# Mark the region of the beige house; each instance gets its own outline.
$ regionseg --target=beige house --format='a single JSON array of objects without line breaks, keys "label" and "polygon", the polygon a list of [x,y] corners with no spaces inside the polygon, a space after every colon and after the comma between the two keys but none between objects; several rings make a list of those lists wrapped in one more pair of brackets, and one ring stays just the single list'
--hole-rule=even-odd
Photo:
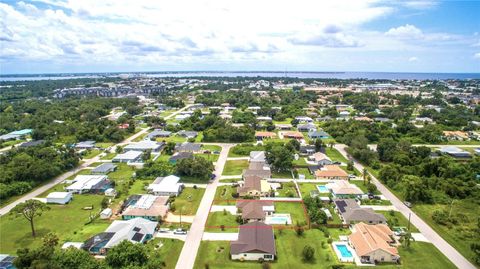
[{"label": "beige house", "polygon": [[384,224],[369,225],[362,222],[353,226],[353,231],[351,235],[349,235],[349,242],[352,247],[360,258],[362,263],[370,263],[393,262],[399,262],[400,258],[398,251],[395,245],[396,243],[392,232],[388,226]]},{"label": "beige house", "polygon": [[237,189],[237,193],[238,193],[240,197],[246,196],[259,197],[268,196],[270,193],[271,188],[267,181],[268,180],[266,180],[259,176],[253,175],[246,175],[248,176],[244,176],[244,180],[241,184]]},{"label": "beige house", "polygon": [[348,173],[343,170],[340,166],[336,165],[325,165],[320,169],[316,170],[315,173],[316,179],[321,180],[348,180]]}]

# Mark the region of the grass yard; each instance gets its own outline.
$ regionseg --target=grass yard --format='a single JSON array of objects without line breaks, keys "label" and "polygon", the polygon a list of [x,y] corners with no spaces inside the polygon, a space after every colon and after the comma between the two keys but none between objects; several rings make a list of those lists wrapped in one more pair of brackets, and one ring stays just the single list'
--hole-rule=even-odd
[{"label": "grass yard", "polygon": [[222,175],[241,175],[244,169],[247,169],[249,164],[248,160],[229,160],[231,161],[226,161],[226,162]]},{"label": "grass yard", "polygon": [[433,212],[437,210],[445,210],[448,212],[450,209],[450,205],[444,205],[440,204],[432,205],[415,205],[413,209],[417,215],[418,215],[444,239],[449,243],[463,255],[473,263],[473,257],[474,253],[471,251],[470,246],[473,243],[478,243],[480,240],[480,233],[476,232],[479,214],[480,210],[480,206],[474,202],[463,200],[455,200],[452,207],[452,216],[458,220],[458,223],[449,226],[441,225],[433,221],[432,216]]},{"label": "grass yard", "polygon": [[285,182],[287,183],[282,183],[282,188],[277,190],[278,194],[278,197],[298,197],[297,191],[294,183],[292,182]]},{"label": "grass yard", "polygon": [[212,152],[215,151],[220,151],[222,150],[221,146],[215,145],[203,145],[203,147],[201,147],[205,150],[208,150]]},{"label": "grass yard", "polygon": [[149,133],[144,133],[140,135],[134,139],[133,138],[133,142],[138,142],[144,140],[144,139],[148,134]]},{"label": "grass yard", "polygon": [[163,141],[167,143],[170,142],[178,143],[182,143],[187,141],[187,138],[181,136],[175,135],[173,135],[169,137],[160,137],[156,139],[157,141],[161,142]]},{"label": "grass yard", "polygon": [[195,154],[195,156],[203,157],[204,158],[209,161],[214,162],[216,162],[219,158],[219,154],[208,154],[202,153],[200,154]]},{"label": "grass yard", "polygon": [[297,169],[297,171],[299,175],[302,174],[305,176],[305,179],[315,179],[315,176],[310,173],[308,169],[309,168],[301,168]]},{"label": "grass yard", "polygon": [[71,235],[66,238],[65,241],[79,242],[83,242],[95,235],[99,233],[104,232],[111,223],[109,220],[105,220],[97,219],[91,223],[83,226],[80,230],[75,232]]},{"label": "grass yard", "polygon": [[[311,191],[318,191],[317,187],[315,186],[320,185],[325,185],[325,183],[321,182],[317,183],[298,183],[299,185],[300,190],[302,194],[302,197],[305,198],[309,196]],[[319,193],[319,196],[325,196],[327,197],[331,194],[327,193]]]},{"label": "grass yard", "polygon": [[348,161],[341,153],[334,148],[327,147],[326,150],[326,154],[332,161],[337,162],[347,163]]},{"label": "grass yard", "polygon": [[[73,201],[67,205],[49,205],[51,210],[45,212],[35,220],[35,226],[37,235],[34,239],[31,235],[30,223],[20,215],[17,219],[14,215],[8,214],[0,217],[0,253],[15,254],[17,249],[27,247],[34,248],[40,246],[42,242],[41,238],[49,232],[54,232],[59,236],[60,244],[72,237],[79,231],[81,231],[85,226],[91,213],[98,213],[100,210],[100,203],[104,196],[100,195],[75,195]],[[82,208],[94,205],[94,211],[84,210]]]},{"label": "grass yard", "polygon": [[300,156],[298,160],[294,160],[293,163],[294,166],[308,166],[308,165],[305,159],[307,158],[303,156]]},{"label": "grass yard", "polygon": [[102,151],[98,149],[94,149],[92,150],[88,150],[84,152],[83,159],[90,159],[96,156],[102,152]]},{"label": "grass yard", "polygon": [[[408,219],[401,214],[400,212],[396,211],[375,211],[384,215],[387,219],[387,223],[391,225],[392,226],[396,226],[407,227],[408,223]],[[410,231],[413,232],[419,232],[417,228],[412,224],[410,226]]]},{"label": "grass yard", "polygon": [[100,148],[105,149],[114,145],[114,143],[108,142],[97,142],[95,145],[95,146]]},{"label": "grass yard", "polygon": [[229,204],[234,205],[235,203],[236,197],[235,199],[232,195],[236,193],[236,187],[233,187],[229,185],[224,185],[226,186],[218,186],[216,190],[214,201],[214,204],[222,204],[226,205]]},{"label": "grass yard", "polygon": [[303,204],[299,202],[274,202],[275,209],[275,213],[283,214],[284,213],[289,213],[292,219],[292,225],[296,225],[298,221],[299,225],[306,225],[307,223],[307,218],[304,211]]},{"label": "grass yard", "polygon": [[179,214],[181,209],[183,215],[195,215],[205,191],[205,188],[198,188],[196,189],[188,187],[189,188],[185,188],[179,196],[175,198],[174,204],[176,209],[174,214]]},{"label": "grass yard", "polygon": [[112,153],[107,153],[99,159],[104,160],[110,160],[114,158],[117,154],[118,153],[110,152]]},{"label": "grass yard", "polygon": [[272,171],[272,178],[286,178],[290,179],[293,178],[291,171],[286,171],[280,172]]},{"label": "grass yard", "polygon": [[171,269],[175,268],[177,262],[184,244],[184,242],[180,240],[161,238],[156,238],[149,241],[146,245],[150,256],[160,256],[162,261],[165,263],[165,267],[161,268]]},{"label": "grass yard", "polygon": [[67,178],[66,179],[66,180],[70,180],[74,179],[77,175],[90,175],[91,173],[91,169],[83,169],[81,170],[75,174]]},{"label": "grass yard", "polygon": [[443,269],[458,268],[448,260],[448,258],[441,253],[433,244],[424,242],[412,242],[409,250],[401,246],[398,248],[402,263],[401,267],[391,266],[391,268],[406,268],[410,269],[423,268],[430,268]]},{"label": "grass yard", "polygon": [[[225,212],[219,211],[221,212],[211,212],[209,213],[206,225],[206,231],[209,232],[238,232],[238,228],[237,228],[239,225],[236,220],[236,216],[229,213],[230,212]],[[226,227],[231,227],[229,228],[224,228],[222,231],[221,226],[222,224]]]},{"label": "grass yard", "polygon": [[[359,187],[364,193],[368,193],[367,187],[364,184],[363,180],[350,180],[349,183],[353,184]],[[376,195],[382,194],[377,190],[373,193]]]}]

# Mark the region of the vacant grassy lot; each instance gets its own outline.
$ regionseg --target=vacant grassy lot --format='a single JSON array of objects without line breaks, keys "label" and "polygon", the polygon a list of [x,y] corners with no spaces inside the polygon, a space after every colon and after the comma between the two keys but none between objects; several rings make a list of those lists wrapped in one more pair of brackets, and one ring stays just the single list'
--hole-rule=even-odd
[{"label": "vacant grassy lot", "polygon": [[182,249],[184,244],[184,242],[180,240],[161,238],[156,238],[148,242],[146,246],[150,255],[160,256],[162,261],[165,263],[165,267],[161,268],[171,269],[175,268],[177,262]]},{"label": "vacant grassy lot", "polygon": [[296,225],[298,223],[301,225],[306,225],[307,223],[307,217],[306,217],[302,203],[298,202],[276,202],[274,203],[275,209],[275,213],[288,213],[291,215],[292,221],[292,225]]},{"label": "vacant grassy lot", "polygon": [[337,162],[347,163],[348,161],[343,155],[334,148],[327,147],[326,150],[326,154],[332,161]]},{"label": "vacant grassy lot", "polygon": [[219,158],[219,154],[209,154],[203,153],[201,154],[195,154],[195,156],[203,157],[204,158],[209,161],[214,162],[216,162]]},{"label": "vacant grassy lot", "polygon": [[288,182],[286,183],[282,183],[282,188],[277,190],[278,193],[278,197],[298,197],[297,191],[294,183],[292,182]]},{"label": "vacant grassy lot", "polygon": [[289,179],[293,178],[292,172],[290,171],[284,171],[280,172],[272,171],[272,178],[285,178]]},{"label": "vacant grassy lot", "polygon": [[305,177],[305,179],[315,179],[315,176],[309,172],[308,168],[297,168],[297,171],[299,175],[303,174]]},{"label": "vacant grassy lot", "polygon": [[[231,214],[228,212],[210,212],[208,218],[206,225],[206,231],[209,232],[238,232],[238,228],[237,228],[239,225],[236,220],[236,216]],[[221,226],[222,225],[226,226],[225,227],[222,231]]]},{"label": "vacant grassy lot", "polygon": [[182,210],[182,214],[185,215],[195,215],[199,206],[201,200],[205,191],[205,189],[201,188],[193,189],[195,188],[185,188],[179,196],[175,198],[175,203],[174,201],[175,207],[176,209],[175,214],[179,214],[180,210]]},{"label": "vacant grassy lot", "polygon": [[103,156],[99,159],[104,160],[110,160],[114,158],[114,157],[118,154],[113,152],[112,153],[108,153],[104,156]]},{"label": "vacant grassy lot", "polygon": [[[377,211],[375,212],[380,213],[384,215],[387,219],[388,225],[389,223],[392,227],[393,226],[407,227],[408,223],[408,219],[403,216],[400,212],[396,211]],[[410,231],[413,232],[418,232],[417,228],[411,224],[410,227]]]},{"label": "vacant grassy lot", "polygon": [[226,161],[226,164],[223,171],[222,175],[241,175],[244,169],[247,169],[249,164],[248,161],[249,160],[229,160],[231,161]]},{"label": "vacant grassy lot", "polygon": [[90,159],[96,156],[102,152],[101,150],[97,149],[92,149],[94,150],[89,150],[84,152],[83,159]]},{"label": "vacant grassy lot", "polygon": [[[59,237],[61,243],[75,235],[75,233],[83,229],[89,218],[90,214],[98,213],[101,209],[100,205],[103,195],[75,195],[73,201],[67,205],[49,205],[51,210],[44,212],[41,216],[36,218],[35,225],[37,235],[34,239],[31,235],[31,231],[29,222],[20,215],[17,219],[13,214],[8,214],[0,217],[0,253],[14,254],[18,248],[29,247],[33,248],[40,246],[42,242],[41,238],[49,232],[55,232]],[[94,205],[94,211],[84,210],[82,208]]]},{"label": "vacant grassy lot", "polygon": [[[217,187],[214,200],[214,204],[226,204],[230,203],[231,204],[235,204],[235,199],[232,195],[236,193],[236,187],[230,186],[231,185],[227,185],[225,186],[221,186]],[[227,202],[227,200],[229,201],[231,202]]]},{"label": "vacant grassy lot", "polygon": [[[368,193],[368,190],[366,186],[363,181],[364,180],[350,180],[349,183],[353,184],[359,187],[364,193]],[[374,193],[374,194],[378,195],[381,194],[377,189]]]},{"label": "vacant grassy lot", "polygon": [[452,264],[448,258],[443,255],[433,244],[424,242],[412,242],[410,247],[411,248],[407,249],[402,246],[399,247],[399,254],[401,257],[402,263],[401,267],[396,267],[392,266],[391,268],[406,268],[410,269],[421,268],[440,268],[444,269],[457,268],[454,264]]},{"label": "vacant grassy lot", "polygon": [[441,225],[433,221],[432,216],[433,212],[437,210],[446,210],[448,213],[450,209],[450,205],[443,205],[439,204],[433,205],[415,205],[413,209],[424,221],[456,249],[468,259],[473,262],[473,253],[470,249],[470,245],[473,243],[478,243],[480,240],[480,234],[476,231],[478,223],[480,209],[480,205],[479,205],[472,201],[462,200],[455,200],[452,207],[452,216],[458,220],[459,220],[457,224],[445,225]]}]

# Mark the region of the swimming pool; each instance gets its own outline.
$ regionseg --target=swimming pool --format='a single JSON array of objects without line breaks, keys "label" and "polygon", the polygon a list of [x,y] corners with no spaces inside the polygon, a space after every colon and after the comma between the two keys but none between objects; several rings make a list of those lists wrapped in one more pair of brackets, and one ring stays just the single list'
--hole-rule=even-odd
[{"label": "swimming pool", "polygon": [[292,224],[290,214],[273,214],[272,216],[268,216],[265,218],[265,222],[266,224],[281,225]]},{"label": "swimming pool", "polygon": [[353,262],[354,255],[352,254],[353,250],[344,242],[334,242],[332,245],[340,261],[345,262]]},{"label": "swimming pool", "polygon": [[320,193],[327,193],[329,192],[328,188],[324,185],[317,185],[317,188]]}]

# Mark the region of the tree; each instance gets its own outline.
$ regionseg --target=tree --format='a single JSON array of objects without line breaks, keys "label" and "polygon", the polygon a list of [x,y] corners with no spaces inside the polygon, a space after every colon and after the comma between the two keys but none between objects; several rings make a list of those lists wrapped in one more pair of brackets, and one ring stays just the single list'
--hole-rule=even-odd
[{"label": "tree", "polygon": [[320,152],[324,147],[325,146],[322,140],[320,139],[316,139],[314,143],[315,147],[315,151],[318,152]]},{"label": "tree", "polygon": [[271,165],[272,169],[278,171],[288,171],[292,170],[294,157],[293,156],[293,152],[288,149],[289,148],[277,144],[273,145],[269,144],[266,147],[266,158],[267,162]]},{"label": "tree", "polygon": [[415,241],[415,240],[412,235],[410,231],[407,231],[402,237],[401,239],[402,243],[403,246],[408,249],[409,247],[410,249],[411,241]]},{"label": "tree", "polygon": [[34,221],[37,216],[41,216],[43,212],[49,210],[50,208],[45,204],[37,200],[35,200],[31,199],[17,205],[11,210],[12,213],[16,213],[17,215],[15,216],[19,216],[21,214],[24,218],[30,222],[30,224],[32,235],[34,238],[36,236],[34,224]]},{"label": "tree", "polygon": [[124,240],[109,250],[105,260],[108,265],[113,268],[123,268],[131,266],[142,266],[146,264],[148,260],[147,252],[144,246],[140,244],[136,244],[131,242],[127,240]]},{"label": "tree", "polygon": [[377,189],[376,185],[375,185],[371,183],[367,184],[367,191],[370,193],[374,193],[378,190]]},{"label": "tree", "polygon": [[419,201],[428,203],[432,201],[432,195],[430,190],[425,185],[420,177],[411,175],[405,175],[402,179],[403,188],[404,192],[404,197],[406,201],[415,202]]},{"label": "tree", "polygon": [[304,260],[310,262],[314,260],[315,250],[312,246],[308,245],[307,245],[303,248],[302,253],[302,255]]},{"label": "tree", "polygon": [[480,265],[480,243],[472,243],[470,246],[471,251],[474,253],[474,260],[476,264]]},{"label": "tree", "polygon": [[366,182],[368,174],[368,170],[365,168],[364,168],[362,173],[363,177],[363,184],[366,185]]},{"label": "tree", "polygon": [[143,161],[147,161],[150,160],[151,156],[151,150],[149,149],[147,150],[143,153],[142,158]]},{"label": "tree", "polygon": [[164,150],[167,155],[172,155],[174,151],[176,145],[175,142],[171,142],[171,141],[167,143]]},{"label": "tree", "polygon": [[178,174],[187,176],[191,177],[195,177],[204,180],[208,180],[210,177],[214,169],[214,167],[211,161],[209,161],[202,157],[197,157],[193,158],[187,159],[182,159],[176,163],[176,170]]},{"label": "tree", "polygon": [[351,160],[350,159],[347,163],[347,170],[350,171],[354,171],[354,162]]},{"label": "tree", "polygon": [[116,146],[115,152],[118,154],[122,153],[123,149],[124,148],[120,146]]}]

